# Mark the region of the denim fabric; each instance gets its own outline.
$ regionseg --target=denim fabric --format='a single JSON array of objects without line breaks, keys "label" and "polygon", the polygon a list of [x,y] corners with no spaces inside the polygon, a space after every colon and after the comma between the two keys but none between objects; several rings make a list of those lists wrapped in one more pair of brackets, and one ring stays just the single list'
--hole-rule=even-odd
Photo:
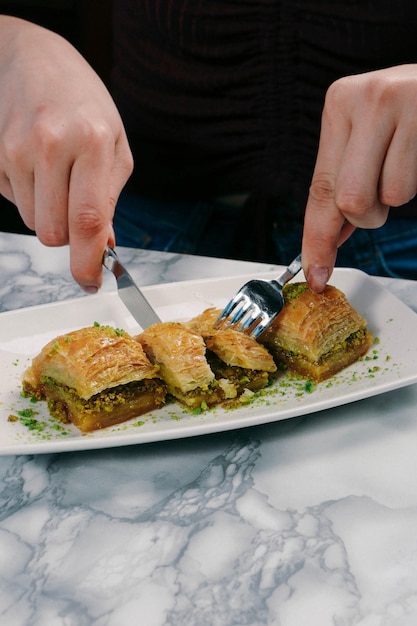
[{"label": "denim fabric", "polygon": [[117,205],[114,220],[114,227],[118,245],[207,256],[228,257],[232,248],[239,214],[239,209],[215,201],[183,202],[168,202],[144,198],[128,192],[123,192]]},{"label": "denim fabric", "polygon": [[[245,230],[245,236],[240,238],[238,247],[236,241],[241,210],[220,202],[171,202],[151,200],[123,191],[116,210],[114,225],[118,245],[199,255],[252,260],[265,260],[254,257],[252,241],[256,235],[250,223]],[[417,219],[395,218],[393,210],[387,223],[379,229],[371,230],[357,229],[339,250],[336,265],[340,267],[354,267],[373,275],[417,279]],[[292,222],[278,215],[273,218],[270,229],[265,234],[265,240],[270,239],[273,245],[271,263],[286,264],[300,252],[303,226],[300,221]]]},{"label": "denim fabric", "polygon": [[[417,279],[417,219],[403,218],[395,218],[392,210],[389,220],[381,227],[377,229],[356,229],[349,239],[339,248],[336,263],[337,267],[353,267],[362,270],[371,275],[392,277],[396,278]],[[302,235],[302,228],[300,224],[282,233],[278,228],[273,228],[273,238],[279,264],[285,264],[297,255],[301,245]]]},{"label": "denim fabric", "polygon": [[207,203],[188,203],[159,201],[140,197],[124,191],[119,199],[114,220],[114,226],[118,245],[184,253],[194,253],[207,222],[210,218],[211,210]]}]

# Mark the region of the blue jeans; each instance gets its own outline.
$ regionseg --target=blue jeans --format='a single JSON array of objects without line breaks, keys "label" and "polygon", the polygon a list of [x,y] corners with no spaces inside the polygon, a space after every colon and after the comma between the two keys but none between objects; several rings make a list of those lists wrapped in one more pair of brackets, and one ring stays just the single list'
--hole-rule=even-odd
[{"label": "blue jeans", "polygon": [[[356,229],[349,239],[339,248],[336,263],[337,267],[353,267],[375,276],[384,276],[396,278],[417,279],[417,219],[407,218],[395,218],[393,209],[386,223],[378,229]],[[298,224],[288,230],[283,236],[277,228],[273,230],[273,237],[276,250],[280,259],[279,263],[287,264],[286,260],[294,258],[300,248],[302,237],[302,225]]]},{"label": "blue jeans", "polygon": [[113,222],[118,245],[139,248],[218,257],[233,257],[232,251],[240,209],[215,201],[182,202],[172,201],[168,202],[146,198],[124,191],[119,198]]},{"label": "blue jeans", "polygon": [[[241,220],[241,209],[218,201],[182,202],[165,202],[141,197],[124,191],[117,205],[114,223],[117,245],[198,255],[251,260],[265,260],[257,258],[252,246],[256,228],[250,223],[246,223],[243,237],[238,227]],[[395,218],[394,208],[386,224],[378,229],[371,230],[357,229],[339,250],[336,264],[340,267],[354,267],[373,275],[417,279],[417,218]],[[271,220],[264,235],[273,245],[269,261],[278,264],[288,264],[300,251],[302,235],[302,224],[300,220],[284,221],[278,212]]]}]

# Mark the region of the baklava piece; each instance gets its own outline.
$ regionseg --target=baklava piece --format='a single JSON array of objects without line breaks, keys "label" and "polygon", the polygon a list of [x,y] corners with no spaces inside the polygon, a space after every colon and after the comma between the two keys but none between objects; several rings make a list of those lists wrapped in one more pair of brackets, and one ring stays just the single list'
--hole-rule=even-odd
[{"label": "baklava piece", "polygon": [[215,330],[214,325],[221,311],[215,308],[208,308],[199,315],[187,322],[187,326],[201,334],[207,347],[207,359],[217,379],[226,380],[235,387],[235,395],[239,395],[246,389],[257,391],[267,386],[271,380],[271,375],[275,373],[277,368],[272,356],[265,347],[257,342],[254,338],[230,328]]},{"label": "baklava piece", "polygon": [[47,401],[49,412],[54,416],[67,423],[71,422],[83,432],[87,432],[113,425],[143,414],[164,404],[166,395],[166,386],[159,376],[157,368],[150,363],[141,346],[127,332],[107,326],[95,325],[62,335],[49,342],[33,360],[31,365],[24,375],[23,388],[25,394]]},{"label": "baklava piece", "polygon": [[354,362],[366,353],[373,342],[373,337],[366,327],[366,322],[350,304],[342,291],[328,284],[323,293],[319,294],[312,291],[305,282],[287,284],[284,288],[284,296],[285,304],[282,311],[271,325],[261,336],[260,340],[273,354],[277,363],[291,371],[318,382],[328,378]]},{"label": "baklava piece", "polygon": [[206,346],[201,335],[179,322],[163,322],[152,325],[135,338],[141,343],[150,361],[158,366],[161,376],[166,383],[169,393],[182,404],[191,409],[218,404],[231,397],[231,389],[217,380],[206,358]]}]

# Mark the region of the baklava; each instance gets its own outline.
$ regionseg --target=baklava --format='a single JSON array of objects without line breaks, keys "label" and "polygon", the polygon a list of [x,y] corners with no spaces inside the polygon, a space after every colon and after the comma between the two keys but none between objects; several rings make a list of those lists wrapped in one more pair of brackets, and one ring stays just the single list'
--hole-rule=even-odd
[{"label": "baklava", "polygon": [[50,414],[65,422],[71,422],[84,433],[122,422],[157,408],[174,399],[191,410],[237,402],[267,386],[280,370],[287,370],[316,381],[322,381],[354,362],[367,352],[374,341],[365,321],[350,304],[343,292],[329,284],[321,294],[313,293],[305,282],[287,284],[284,288],[284,308],[272,324],[257,340],[232,328],[216,329],[215,323],[221,310],[210,308],[185,323],[169,322],[154,324],[134,338],[122,330],[98,324],[62,335],[49,342],[34,359],[24,376],[23,389],[26,395],[47,401]]},{"label": "baklava", "polygon": [[306,282],[288,283],[283,289],[285,304],[283,309],[271,326],[262,333],[260,340],[274,356],[276,362],[291,371],[318,382],[328,378],[354,362],[366,353],[374,341],[367,327],[366,320],[351,306],[343,292],[328,284],[322,294],[311,291]]},{"label": "baklava", "polygon": [[135,338],[142,346],[150,361],[159,368],[160,374],[167,386],[169,394],[188,408],[193,409],[218,404],[229,397],[229,390],[223,387],[217,380],[206,358],[206,346],[201,335],[179,322],[160,322],[149,327]]},{"label": "baklava", "polygon": [[207,359],[217,379],[225,379],[235,387],[236,395],[240,394],[246,389],[257,391],[270,384],[272,375],[276,372],[277,368],[272,356],[264,346],[257,342],[254,338],[230,328],[217,330],[214,326],[221,311],[215,308],[208,308],[199,315],[190,320],[186,325],[202,335],[207,349]]},{"label": "baklava", "polygon": [[82,431],[86,432],[102,428],[122,422],[164,405],[166,394],[166,385],[159,376],[158,369],[147,358],[140,344],[124,331],[112,327],[95,324],[95,325],[62,335],[49,342],[33,360],[31,365],[24,375],[23,388],[25,394],[47,401],[49,412],[63,422],[72,423]]}]

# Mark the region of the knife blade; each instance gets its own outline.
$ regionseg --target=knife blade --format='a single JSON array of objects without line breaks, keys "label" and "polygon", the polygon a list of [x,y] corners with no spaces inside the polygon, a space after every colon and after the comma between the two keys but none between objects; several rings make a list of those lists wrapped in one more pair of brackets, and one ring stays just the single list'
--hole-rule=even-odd
[{"label": "knife blade", "polygon": [[138,322],[142,329],[145,329],[152,324],[162,322],[129,273],[120,261],[114,249],[108,246],[105,251],[103,257],[103,266],[112,272],[116,279],[119,296],[133,317]]}]

